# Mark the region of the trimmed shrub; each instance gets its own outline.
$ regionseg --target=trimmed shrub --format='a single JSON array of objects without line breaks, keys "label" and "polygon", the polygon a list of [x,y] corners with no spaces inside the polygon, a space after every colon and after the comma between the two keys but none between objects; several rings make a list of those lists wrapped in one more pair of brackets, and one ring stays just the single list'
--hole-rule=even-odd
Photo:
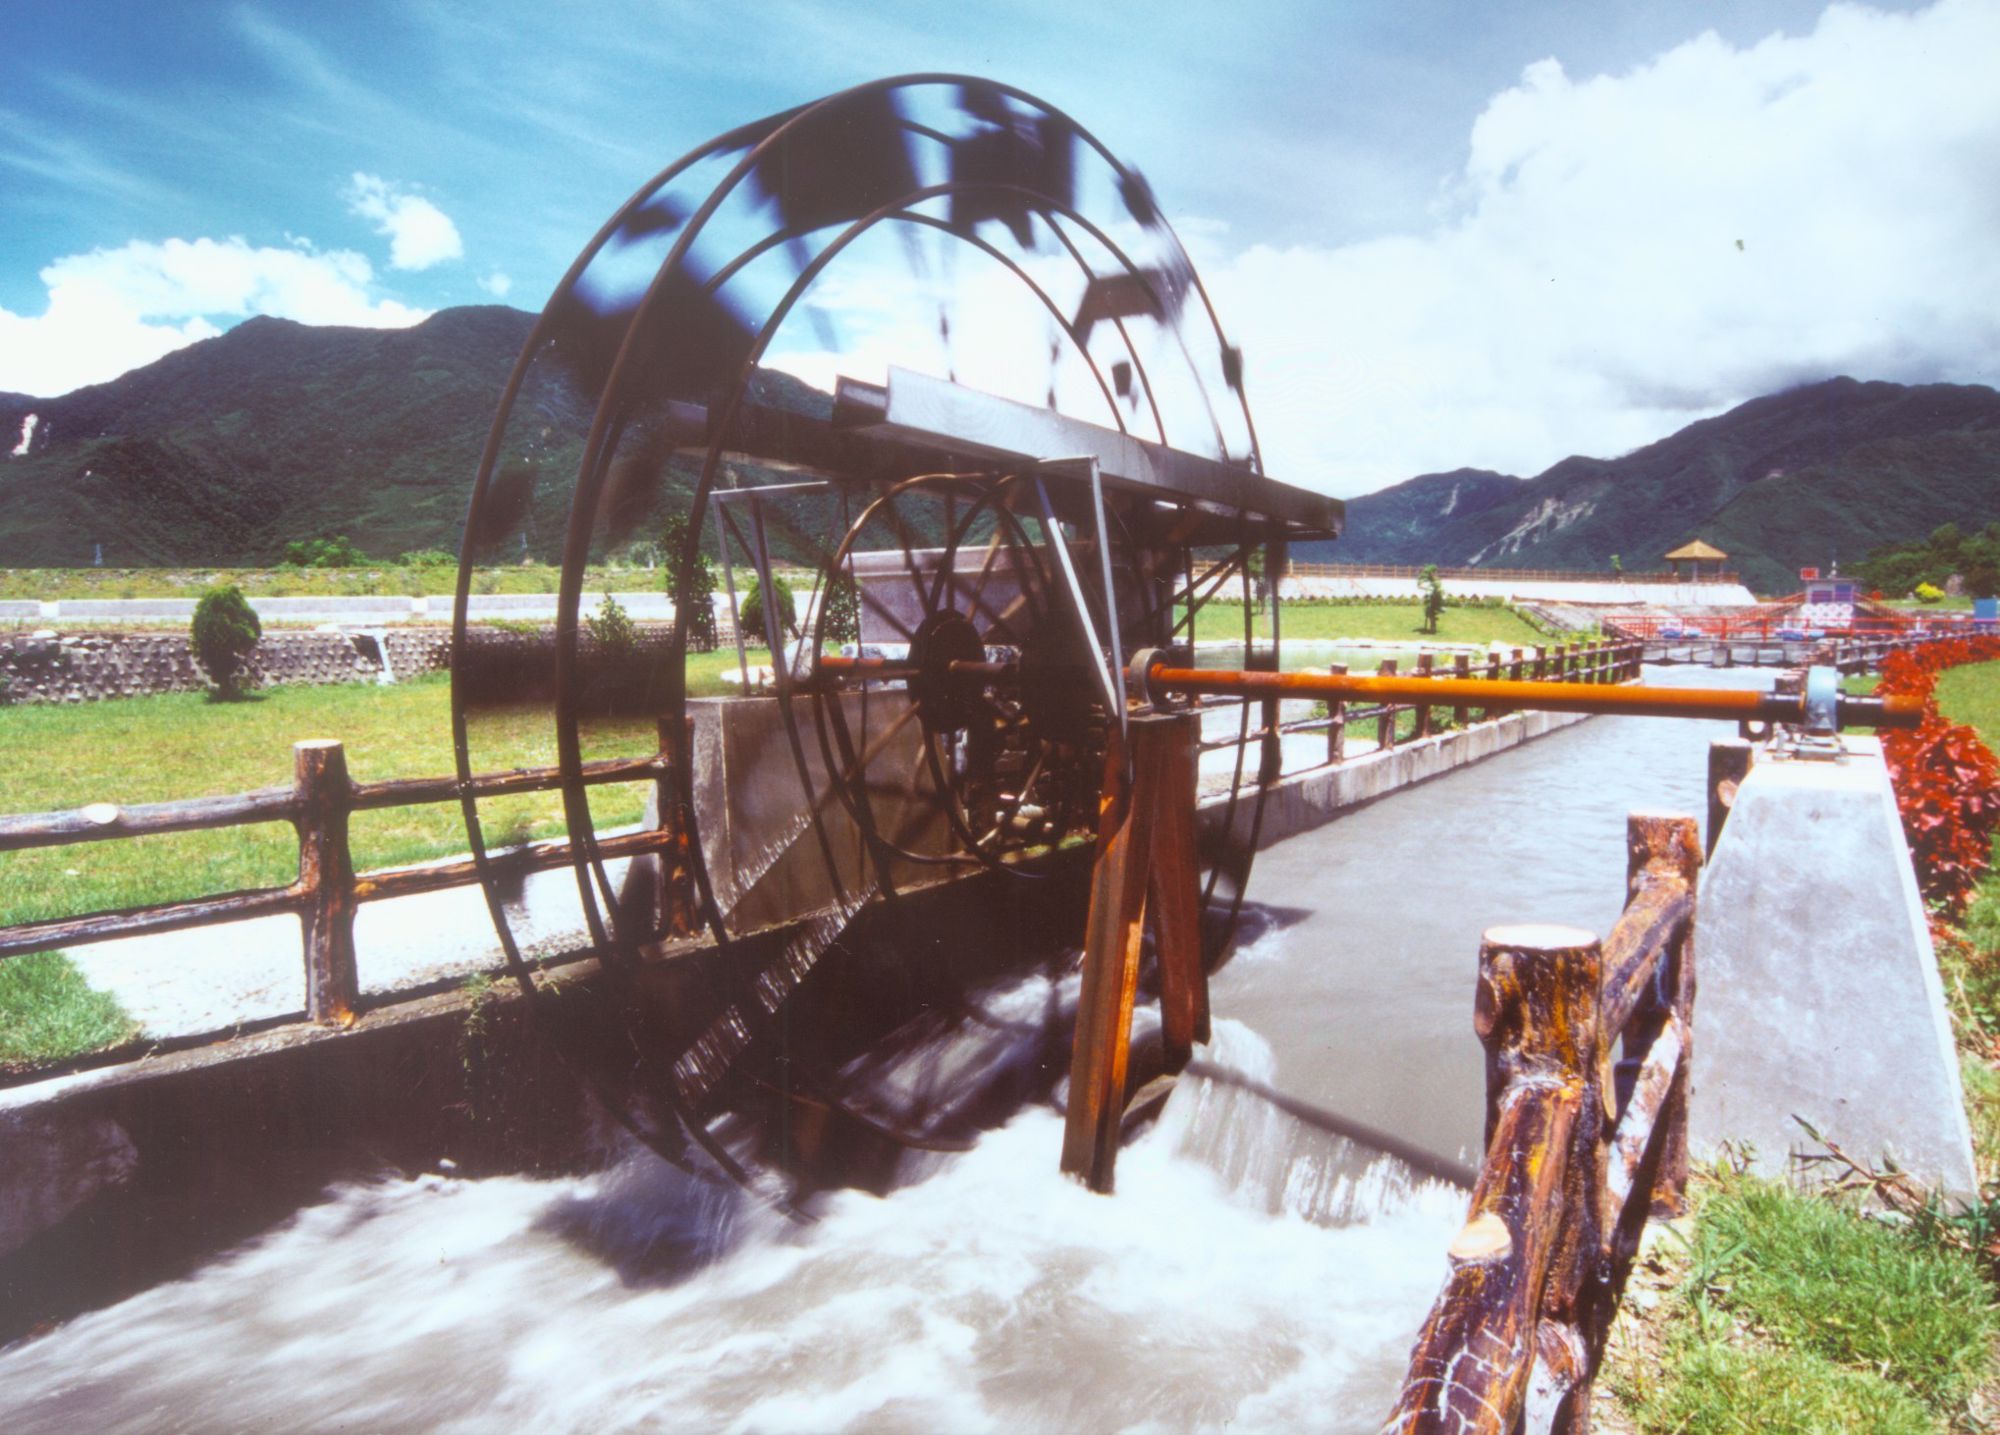
[{"label": "trimmed shrub", "polygon": [[206,591],[197,604],[191,625],[190,644],[201,665],[216,685],[216,697],[230,701],[241,696],[240,676],[245,663],[261,638],[261,622],[236,585],[227,585]]},{"label": "trimmed shrub", "polygon": [[[762,579],[753,578],[739,611],[739,626],[747,641],[764,641],[766,634]],[[780,640],[796,634],[796,609],[794,595],[788,581],[774,572],[771,576],[772,588],[778,600],[775,613]]]}]

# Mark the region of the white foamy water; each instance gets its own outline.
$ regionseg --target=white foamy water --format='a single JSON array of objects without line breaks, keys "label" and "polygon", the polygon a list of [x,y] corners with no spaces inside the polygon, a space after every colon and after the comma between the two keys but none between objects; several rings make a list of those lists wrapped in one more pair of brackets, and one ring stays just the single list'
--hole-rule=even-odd
[{"label": "white foamy water", "polygon": [[[1444,1245],[1463,1210],[1462,1192],[1377,1179],[1371,1215],[1334,1226],[1257,1155],[1297,1140],[1285,1119],[1242,1092],[1191,1079],[1121,1160],[1117,1196],[1097,1197],[1055,1173],[1062,1119],[1044,1107],[1025,1110],[960,1157],[923,1157],[932,1173],[884,1198],[844,1191],[823,1201],[818,1223],[800,1228],[637,1155],[590,1179],[401,1180],[341,1189],[279,1230],[183,1281],[157,1288],[0,1356],[0,1391],[10,1431],[449,1430],[1013,1431],[1017,1430],[1374,1429],[1393,1394],[1414,1332],[1442,1277]],[[1267,1074],[1270,1054],[1252,1033],[1223,1022],[1210,1056]]]}]

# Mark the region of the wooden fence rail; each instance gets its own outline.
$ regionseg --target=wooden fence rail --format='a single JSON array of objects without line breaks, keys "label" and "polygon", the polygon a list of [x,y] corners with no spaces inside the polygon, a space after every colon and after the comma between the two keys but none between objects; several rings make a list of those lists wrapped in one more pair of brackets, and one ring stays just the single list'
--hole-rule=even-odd
[{"label": "wooden fence rail", "polygon": [[[347,775],[343,745],[336,739],[313,739],[294,744],[294,784],[235,795],[126,806],[104,803],[67,811],[0,818],[0,852],[281,821],[293,823],[299,842],[298,878],[287,885],[0,927],[0,957],[289,912],[300,916],[308,1019],[343,1026],[355,1018],[359,992],[353,926],[360,903],[471,884],[480,874],[475,860],[464,859],[355,872],[347,824],[352,812],[559,789],[559,769],[531,768],[475,775],[462,785],[456,778],[427,778],[356,784]],[[585,786],[650,780],[659,786],[660,812],[671,814],[675,806],[666,789],[675,742],[662,724],[659,751],[648,757],[584,763],[580,775]],[[524,844],[490,854],[490,865],[510,878],[571,864],[575,849],[567,839]],[[595,839],[593,849],[604,860],[664,851],[680,843],[677,823]]]},{"label": "wooden fence rail", "polygon": [[1687,1106],[1695,977],[1692,942],[1696,884],[1703,855],[1693,817],[1636,812],[1628,820],[1628,903],[1605,942],[1585,930],[1556,926],[1518,926],[1489,929],[1481,948],[1474,1024],[1487,1055],[1486,1156],[1465,1224],[1450,1245],[1448,1278],[1417,1339],[1388,1431],[1511,1434],[1513,1430],[1587,1432],[1594,1378],[1625,1276],[1647,1217],[1680,1213],[1687,1175]]}]

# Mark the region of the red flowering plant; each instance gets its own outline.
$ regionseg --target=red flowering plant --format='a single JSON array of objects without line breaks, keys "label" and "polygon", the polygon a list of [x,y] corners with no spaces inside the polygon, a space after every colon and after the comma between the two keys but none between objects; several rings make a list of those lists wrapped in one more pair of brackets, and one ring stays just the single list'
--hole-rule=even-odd
[{"label": "red flowering plant", "polygon": [[1994,834],[2000,827],[2000,764],[1973,728],[1948,722],[1939,711],[1934,697],[1938,673],[1959,664],[2000,659],[2000,637],[1980,636],[1929,643],[1913,651],[1892,653],[1885,659],[1878,691],[1886,695],[1917,695],[1925,701],[1924,717],[1916,729],[1884,731],[1883,752],[1895,787],[1901,818],[1915,861],[1920,887],[1927,899],[1956,914],[1990,864]]}]

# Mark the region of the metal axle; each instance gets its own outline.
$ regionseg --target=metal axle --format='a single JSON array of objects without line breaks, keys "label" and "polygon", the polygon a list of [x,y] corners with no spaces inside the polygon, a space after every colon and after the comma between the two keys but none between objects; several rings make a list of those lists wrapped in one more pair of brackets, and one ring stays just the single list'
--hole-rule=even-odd
[{"label": "metal axle", "polygon": [[[1372,700],[1432,705],[1785,723],[1814,726],[1807,692],[1785,694],[1733,689],[1687,689],[1656,686],[1370,675],[1201,669],[1170,666],[1168,657],[1156,648],[1136,655],[1130,671],[1135,683],[1155,706],[1170,710],[1188,695],[1297,698],[1336,701]],[[1924,713],[1921,699],[1907,696],[1880,697],[1838,695],[1833,708],[1837,726],[1916,727]]]}]

